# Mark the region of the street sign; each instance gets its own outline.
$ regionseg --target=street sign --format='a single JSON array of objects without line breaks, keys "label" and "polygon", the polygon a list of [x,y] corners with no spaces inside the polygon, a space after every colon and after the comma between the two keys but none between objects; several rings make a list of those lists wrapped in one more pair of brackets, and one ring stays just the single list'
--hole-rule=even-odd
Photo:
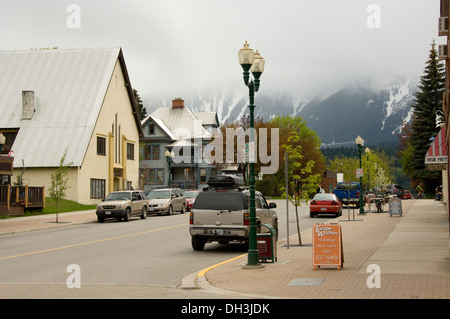
[{"label": "street sign", "polygon": [[391,217],[394,215],[402,216],[402,206],[401,199],[399,198],[391,198],[389,201],[389,213]]},{"label": "street sign", "polygon": [[360,178],[363,177],[363,169],[361,168],[359,168],[355,170],[356,178]]},{"label": "street sign", "polygon": [[313,226],[313,262],[314,270],[321,266],[336,266],[339,271],[343,265],[344,260],[343,255],[342,234],[341,229],[341,225],[334,223],[329,224],[317,224]]}]

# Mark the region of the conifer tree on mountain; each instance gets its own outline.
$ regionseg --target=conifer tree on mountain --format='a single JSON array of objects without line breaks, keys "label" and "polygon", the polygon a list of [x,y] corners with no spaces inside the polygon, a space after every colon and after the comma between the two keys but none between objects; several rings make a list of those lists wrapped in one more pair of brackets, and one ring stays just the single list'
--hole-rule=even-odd
[{"label": "conifer tree on mountain", "polygon": [[436,111],[442,110],[443,99],[443,95],[445,88],[445,81],[444,66],[438,60],[434,42],[425,68],[424,74],[421,78],[419,88],[415,95],[414,101],[412,105],[413,111],[412,133],[410,138],[409,145],[412,149],[409,153],[409,170],[410,178],[417,184],[421,181],[425,186],[428,193],[433,191],[437,184],[440,184],[441,172],[428,170],[425,168],[424,159],[431,143],[430,138],[438,134],[440,127],[436,127]]}]

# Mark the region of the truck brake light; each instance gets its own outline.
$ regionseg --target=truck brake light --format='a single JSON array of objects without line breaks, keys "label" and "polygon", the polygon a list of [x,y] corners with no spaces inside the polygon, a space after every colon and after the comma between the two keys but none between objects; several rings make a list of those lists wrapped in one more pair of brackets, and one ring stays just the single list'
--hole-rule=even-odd
[{"label": "truck brake light", "polygon": [[189,222],[191,226],[192,224],[193,226],[193,219],[194,215],[192,211],[190,214]]},{"label": "truck brake light", "polygon": [[250,215],[249,213],[244,213],[244,224],[245,226],[249,226],[250,224],[250,219],[249,221]]}]

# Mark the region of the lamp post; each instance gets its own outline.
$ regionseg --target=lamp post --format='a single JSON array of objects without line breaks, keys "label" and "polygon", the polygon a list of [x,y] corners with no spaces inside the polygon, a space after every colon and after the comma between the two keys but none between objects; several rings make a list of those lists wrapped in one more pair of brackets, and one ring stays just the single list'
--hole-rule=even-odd
[{"label": "lamp post", "polygon": [[165,154],[168,165],[168,187],[171,188],[171,170],[172,154],[173,153],[166,149]]},{"label": "lamp post", "polygon": [[[243,77],[245,85],[249,88],[250,130],[250,139],[249,150],[255,150],[254,139],[254,95],[259,89],[260,81],[260,77],[264,70],[265,61],[264,60],[257,51],[255,52],[251,49],[246,41],[243,47],[238,51],[239,62],[243,69]],[[250,223],[249,240],[248,261],[247,266],[253,267],[256,266],[261,267],[259,260],[259,255],[257,247],[256,234],[256,220],[255,197],[255,170],[254,166],[255,156],[254,154],[249,154],[250,170]],[[254,79],[250,81],[250,71],[252,74]]]},{"label": "lamp post", "polygon": [[[358,134],[358,136],[355,140],[356,143],[358,147],[359,156],[360,170],[362,167],[362,150],[364,145],[364,141]],[[364,214],[364,210],[362,196],[362,176],[360,176],[360,184],[359,203],[359,210],[360,210],[359,214]]]}]

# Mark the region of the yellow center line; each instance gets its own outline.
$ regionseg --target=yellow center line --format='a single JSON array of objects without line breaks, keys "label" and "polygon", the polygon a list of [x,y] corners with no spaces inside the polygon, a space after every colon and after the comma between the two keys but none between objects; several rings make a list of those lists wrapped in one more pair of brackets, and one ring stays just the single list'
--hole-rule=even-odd
[{"label": "yellow center line", "polygon": [[114,240],[119,239],[137,236],[154,232],[166,230],[179,227],[186,226],[189,224],[180,224],[182,225],[170,226],[168,227],[151,230],[130,234],[114,237],[97,240],[88,242],[75,244],[66,246],[59,247],[43,250],[37,251],[21,254],[10,256],[4,257],[0,257],[0,260],[5,260],[20,257],[32,255],[49,252],[61,250],[71,248],[83,246],[98,243]]}]

